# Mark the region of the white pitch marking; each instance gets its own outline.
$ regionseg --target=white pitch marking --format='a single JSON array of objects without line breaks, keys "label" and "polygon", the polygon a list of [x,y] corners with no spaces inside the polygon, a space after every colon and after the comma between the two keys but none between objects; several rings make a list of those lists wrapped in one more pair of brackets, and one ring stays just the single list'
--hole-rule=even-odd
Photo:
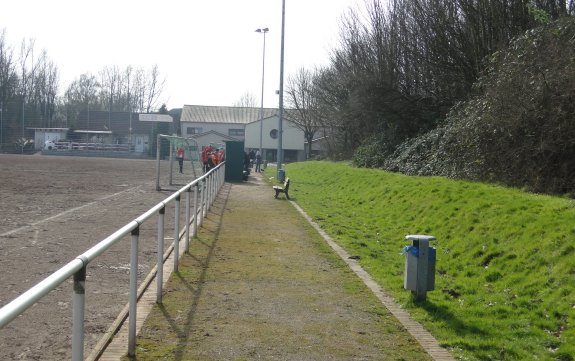
[{"label": "white pitch marking", "polygon": [[113,197],[129,191],[137,189],[142,187],[142,185],[135,187],[119,192],[110,195],[96,200],[88,203],[81,206],[70,209],[53,216],[44,219],[30,224],[25,226],[20,227],[6,232],[1,234],[0,233],[0,237],[8,236],[9,235],[20,232],[27,229],[52,220],[87,207],[91,206],[96,203]]}]

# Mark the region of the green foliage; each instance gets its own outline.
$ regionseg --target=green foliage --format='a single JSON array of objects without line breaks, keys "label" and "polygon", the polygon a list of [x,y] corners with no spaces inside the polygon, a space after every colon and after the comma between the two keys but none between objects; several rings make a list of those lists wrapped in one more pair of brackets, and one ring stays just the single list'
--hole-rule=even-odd
[{"label": "green foliage", "polygon": [[[351,254],[359,256],[362,265],[397,301],[438,338],[439,342],[458,357],[467,360],[573,360],[575,353],[575,241],[575,203],[568,199],[525,193],[519,190],[478,183],[450,180],[438,177],[414,177],[370,169],[356,169],[344,163],[306,162],[289,164],[285,171],[293,182],[291,195],[331,236]],[[429,293],[427,302],[415,302],[408,291],[403,289],[404,258],[399,253],[408,242],[403,237],[408,234],[430,234],[436,236],[437,258],[436,290]]]},{"label": "green foliage", "polygon": [[389,144],[386,144],[385,140],[373,137],[368,140],[354,152],[353,159],[353,163],[355,166],[369,168],[376,168],[380,166],[384,162],[386,158],[389,154]]},{"label": "green foliage", "polygon": [[549,24],[551,20],[551,18],[550,14],[546,11],[542,9],[538,8],[531,4],[528,4],[527,6],[529,14],[533,17],[538,24],[543,25]]},{"label": "green foliage", "polygon": [[575,128],[572,123],[575,118],[575,18],[564,18],[545,27],[530,30],[511,44],[509,50],[496,53],[491,57],[489,73],[476,84],[477,96],[454,107],[442,126],[418,138],[408,140],[397,149],[393,156],[386,159],[382,168],[414,175],[439,175],[451,177],[500,183],[517,187],[525,187],[531,191],[563,194],[575,192]]}]

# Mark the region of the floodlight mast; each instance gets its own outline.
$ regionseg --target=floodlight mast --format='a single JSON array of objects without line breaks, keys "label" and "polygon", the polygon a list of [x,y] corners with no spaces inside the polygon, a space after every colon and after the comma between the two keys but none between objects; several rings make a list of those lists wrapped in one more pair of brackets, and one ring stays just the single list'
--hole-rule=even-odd
[{"label": "floodlight mast", "polygon": [[262,76],[261,97],[261,101],[260,112],[259,116],[260,122],[259,147],[260,157],[263,157],[262,141],[263,137],[263,108],[264,90],[265,68],[265,56],[266,34],[269,30],[269,28],[259,28],[254,31],[263,34],[263,45],[262,68]]},{"label": "floodlight mast", "polygon": [[277,175],[278,179],[281,179],[280,175],[280,171],[282,167],[283,158],[282,149],[283,127],[283,115],[284,111],[283,98],[284,67],[284,45],[285,23],[285,0],[282,0],[282,18],[281,41],[281,50],[280,73],[279,105],[278,140],[277,171]]}]

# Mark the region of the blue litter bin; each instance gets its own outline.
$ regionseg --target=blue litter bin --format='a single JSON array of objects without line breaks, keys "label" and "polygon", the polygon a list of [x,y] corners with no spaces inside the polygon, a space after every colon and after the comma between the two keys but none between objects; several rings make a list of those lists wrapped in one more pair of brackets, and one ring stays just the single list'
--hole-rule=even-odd
[{"label": "blue litter bin", "polygon": [[285,170],[281,169],[278,169],[277,174],[278,181],[283,182],[285,181]]}]

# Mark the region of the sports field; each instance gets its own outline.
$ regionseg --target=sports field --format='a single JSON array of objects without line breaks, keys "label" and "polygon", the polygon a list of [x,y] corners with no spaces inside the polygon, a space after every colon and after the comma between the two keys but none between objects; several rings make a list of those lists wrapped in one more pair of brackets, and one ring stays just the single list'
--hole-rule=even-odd
[{"label": "sports field", "polygon": [[[152,207],[169,195],[169,191],[157,192],[155,188],[156,174],[156,162],[151,160],[118,159],[35,155],[0,155],[0,273],[0,307],[5,305],[55,271]],[[0,331],[0,360],[59,360],[71,358],[72,280],[68,280],[17,319]],[[128,301],[130,239],[127,237],[88,266],[86,286],[86,336],[85,355],[87,355]],[[153,267],[156,259],[156,221],[150,221],[141,226],[139,252],[139,280],[143,279]],[[173,237],[174,207],[166,209],[166,237]],[[191,170],[184,168],[184,174],[178,176],[176,183],[184,184],[194,179]],[[171,241],[166,240],[166,249]]]}]

